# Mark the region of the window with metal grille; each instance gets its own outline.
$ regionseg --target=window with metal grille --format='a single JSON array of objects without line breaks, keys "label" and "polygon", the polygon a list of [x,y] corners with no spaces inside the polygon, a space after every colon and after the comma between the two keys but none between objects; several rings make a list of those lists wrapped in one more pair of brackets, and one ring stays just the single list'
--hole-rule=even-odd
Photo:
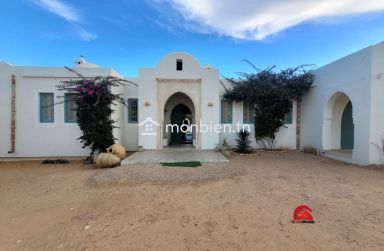
[{"label": "window with metal grille", "polygon": [[77,94],[71,93],[68,93],[64,94],[64,99],[65,103],[64,110],[64,122],[67,123],[76,123],[77,121],[77,115],[76,111],[77,107],[77,102],[79,95]]},{"label": "window with metal grille", "polygon": [[39,93],[39,119],[40,123],[53,123],[54,121],[54,93]]},{"label": "window with metal grille", "polygon": [[138,121],[138,99],[128,99],[128,123],[137,123]]},{"label": "window with metal grille", "polygon": [[255,113],[254,104],[249,102],[243,102],[243,123],[246,124],[250,124],[254,123],[255,115]]},{"label": "window with metal grille", "polygon": [[176,67],[177,71],[182,71],[183,69],[183,61],[181,59],[177,59],[176,62]]},{"label": "window with metal grille", "polygon": [[221,99],[221,123],[232,123],[232,101],[223,99],[222,101]]}]

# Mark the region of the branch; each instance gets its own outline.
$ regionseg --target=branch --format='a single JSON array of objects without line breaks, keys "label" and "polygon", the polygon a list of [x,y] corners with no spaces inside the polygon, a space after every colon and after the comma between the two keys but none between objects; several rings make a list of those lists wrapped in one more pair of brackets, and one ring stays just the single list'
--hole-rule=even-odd
[{"label": "branch", "polygon": [[73,69],[66,66],[63,67],[70,71],[74,73],[78,76],[85,80],[86,78],[81,74]]},{"label": "branch", "polygon": [[228,89],[224,84],[222,81],[223,80],[219,80],[220,83],[226,92],[228,91]]}]

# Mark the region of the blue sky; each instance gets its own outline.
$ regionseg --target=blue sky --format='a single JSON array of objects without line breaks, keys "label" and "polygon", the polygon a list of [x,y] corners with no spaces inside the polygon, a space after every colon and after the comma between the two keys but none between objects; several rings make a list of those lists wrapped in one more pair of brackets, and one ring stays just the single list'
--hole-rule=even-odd
[{"label": "blue sky", "polygon": [[1,2],[0,15],[0,59],[15,65],[32,66],[72,66],[75,59],[82,55],[90,62],[106,67],[112,67],[125,76],[137,76],[137,67],[154,67],[165,54],[174,51],[185,51],[192,54],[204,65],[210,64],[220,69],[223,76],[232,76],[237,72],[253,70],[241,59],[248,59],[260,68],[272,65],[282,68],[304,64],[313,64],[321,66],[355,51],[384,40],[384,1],[380,0],[268,0],[128,0],[111,0],[107,1],[83,0],[5,0]]}]

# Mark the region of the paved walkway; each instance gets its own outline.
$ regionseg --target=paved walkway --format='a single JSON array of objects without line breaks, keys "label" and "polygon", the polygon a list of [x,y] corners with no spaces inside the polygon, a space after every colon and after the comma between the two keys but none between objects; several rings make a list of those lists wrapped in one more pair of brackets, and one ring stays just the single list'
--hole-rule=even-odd
[{"label": "paved walkway", "polygon": [[322,155],[325,157],[326,157],[349,163],[353,164],[354,162],[352,158],[353,152],[353,150],[344,150],[336,149],[334,150],[329,150],[323,151]]},{"label": "paved walkway", "polygon": [[342,156],[343,157],[352,158],[353,150],[340,149],[336,149],[334,150],[330,150],[324,151],[330,154]]},{"label": "paved walkway", "polygon": [[154,150],[146,150],[142,152],[137,152],[122,161],[121,165],[138,164],[154,164],[168,162],[180,162],[195,161],[199,161],[203,163],[227,163],[230,161],[220,152],[210,150],[206,150],[186,149],[166,148],[168,149]]}]

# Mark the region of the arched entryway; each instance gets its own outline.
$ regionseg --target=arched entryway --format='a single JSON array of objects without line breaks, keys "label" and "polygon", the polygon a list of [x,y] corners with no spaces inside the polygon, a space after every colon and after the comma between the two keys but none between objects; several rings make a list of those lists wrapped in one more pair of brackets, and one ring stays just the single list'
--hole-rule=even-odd
[{"label": "arched entryway", "polygon": [[323,134],[323,149],[343,152],[343,154],[348,154],[352,155],[352,151],[354,148],[354,132],[353,109],[353,105],[351,100],[345,93],[341,92],[335,92],[329,99],[325,107],[324,113]]},{"label": "arched entryway", "polygon": [[[174,125],[178,125],[180,129],[183,125],[189,126],[190,122],[192,119],[192,113],[190,109],[185,105],[184,104],[180,104],[173,108],[173,109],[171,113],[171,124]],[[192,133],[186,131],[183,127],[183,130],[174,130],[171,132],[171,136],[170,145],[191,144],[192,144]]]},{"label": "arched entryway", "polygon": [[[163,140],[164,146],[173,147],[193,147],[194,143],[195,135],[195,131],[193,130],[190,132],[185,132],[185,126],[182,132],[180,129],[183,124],[190,124],[195,123],[195,109],[193,101],[186,94],[181,92],[177,92],[169,97],[165,104],[164,111],[164,130],[163,134],[164,136]],[[172,130],[170,130],[171,127],[166,125],[178,125],[179,130],[172,126]]]}]

